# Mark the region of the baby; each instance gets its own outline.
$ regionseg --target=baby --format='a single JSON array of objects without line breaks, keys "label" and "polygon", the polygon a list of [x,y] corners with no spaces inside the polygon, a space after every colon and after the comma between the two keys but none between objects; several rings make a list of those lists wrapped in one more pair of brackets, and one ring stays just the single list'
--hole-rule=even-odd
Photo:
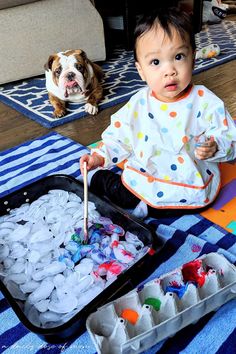
[{"label": "baby", "polygon": [[[129,209],[134,209],[134,215],[139,217],[152,216],[157,217],[163,214],[162,209],[181,210],[187,212],[198,212],[209,205],[216,197],[220,188],[220,172],[217,163],[232,160],[236,157],[236,128],[233,121],[220,98],[204,86],[192,84],[192,73],[196,48],[190,15],[173,8],[160,9],[154,14],[142,18],[137,25],[135,32],[134,58],[139,75],[148,84],[131,97],[128,103],[111,117],[111,123],[102,135],[102,140],[98,148],[92,149],[90,154],[82,156],[80,160],[80,167],[83,174],[83,165],[86,160],[90,178],[90,190],[98,195],[107,197],[118,206]],[[124,168],[121,176],[106,169],[124,160]]]}]

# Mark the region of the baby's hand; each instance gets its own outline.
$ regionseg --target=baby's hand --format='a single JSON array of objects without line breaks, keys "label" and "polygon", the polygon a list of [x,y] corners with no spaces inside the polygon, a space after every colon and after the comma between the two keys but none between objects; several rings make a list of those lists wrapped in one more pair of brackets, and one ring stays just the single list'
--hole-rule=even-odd
[{"label": "baby's hand", "polygon": [[197,146],[194,152],[197,159],[198,158],[200,160],[204,160],[210,158],[214,156],[218,148],[217,144],[214,139],[214,137],[208,137],[205,142],[201,144],[197,145]]},{"label": "baby's hand", "polygon": [[87,169],[88,171],[96,168],[103,165],[104,163],[104,158],[101,156],[95,153],[91,155],[89,155],[87,154],[82,156],[80,159],[80,166],[81,174],[84,175],[84,162],[87,162]]}]

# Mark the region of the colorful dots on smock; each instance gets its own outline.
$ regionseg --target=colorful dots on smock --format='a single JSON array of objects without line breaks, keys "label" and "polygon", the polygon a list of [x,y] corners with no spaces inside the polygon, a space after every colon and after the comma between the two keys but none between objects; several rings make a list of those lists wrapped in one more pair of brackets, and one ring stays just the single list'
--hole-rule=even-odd
[{"label": "colorful dots on smock", "polygon": [[139,102],[141,105],[145,105],[146,101],[144,98],[141,98],[139,101]]},{"label": "colorful dots on smock", "polygon": [[154,181],[154,177],[152,176],[148,176],[147,180],[149,183],[153,183]]},{"label": "colorful dots on smock", "polygon": [[188,201],[186,199],[182,199],[178,202],[182,203],[186,203]]},{"label": "colorful dots on smock", "polygon": [[223,121],[223,125],[226,126],[228,126],[228,123],[226,117]]},{"label": "colorful dots on smock", "polygon": [[119,158],[116,157],[112,158],[112,162],[115,163],[119,162],[118,161],[118,159]]},{"label": "colorful dots on smock", "polygon": [[183,136],[182,141],[185,145],[189,140],[190,139],[186,136]]},{"label": "colorful dots on smock", "polygon": [[166,111],[168,109],[168,105],[166,104],[162,104],[160,107],[160,108],[162,111]]},{"label": "colorful dots on smock", "polygon": [[192,109],[193,108],[193,104],[191,103],[189,103],[185,106],[189,109]]},{"label": "colorful dots on smock", "polygon": [[136,111],[135,110],[133,114],[135,120],[136,119],[138,118],[138,112]]},{"label": "colorful dots on smock", "polygon": [[149,118],[154,119],[154,115],[153,114],[149,112],[148,114]]},{"label": "colorful dots on smock", "polygon": [[145,136],[144,135],[142,132],[138,132],[137,134],[137,138],[140,139],[141,139]]},{"label": "colorful dots on smock", "polygon": [[178,157],[177,159],[180,164],[183,164],[184,162],[184,161],[183,157]]},{"label": "colorful dots on smock", "polygon": [[199,111],[197,115],[197,118],[201,117],[201,111]]},{"label": "colorful dots on smock", "polygon": [[169,113],[169,116],[172,118],[176,118],[177,114],[177,112],[173,111]]},{"label": "colorful dots on smock", "polygon": [[209,103],[205,102],[201,105],[202,109],[206,110],[208,108],[208,104]]},{"label": "colorful dots on smock", "polygon": [[186,143],[185,146],[186,151],[190,151],[190,144],[188,143]]},{"label": "colorful dots on smock", "polygon": [[[105,134],[105,135],[112,136],[114,135],[114,132],[110,131],[106,131]],[[101,141],[98,146],[99,147],[103,146],[105,144]]]},{"label": "colorful dots on smock", "polygon": [[179,122],[177,122],[176,126],[179,130],[182,126],[182,122],[180,120]]},{"label": "colorful dots on smock", "polygon": [[211,122],[213,117],[213,116],[214,115],[210,114],[206,116],[206,121]]},{"label": "colorful dots on smock", "polygon": [[161,191],[160,190],[157,194],[157,197],[160,198],[164,196],[164,193]]},{"label": "colorful dots on smock", "polygon": [[121,123],[119,121],[115,121],[117,122],[114,122],[114,126],[117,128],[120,128],[121,127]]},{"label": "colorful dots on smock", "polygon": [[165,127],[161,128],[161,130],[162,133],[167,133],[168,131],[169,130]]},{"label": "colorful dots on smock", "polygon": [[223,107],[219,107],[217,110],[220,114],[224,114],[224,108]]},{"label": "colorful dots on smock", "polygon": [[198,89],[198,94],[201,98],[204,94],[204,91],[200,89],[199,91]]},{"label": "colorful dots on smock", "polygon": [[171,170],[176,171],[177,169],[177,165],[175,164],[173,164],[169,167],[171,167]]},{"label": "colorful dots on smock", "polygon": [[135,187],[137,185],[137,181],[135,180],[131,180],[130,183],[132,187]]},{"label": "colorful dots on smock", "polygon": [[233,136],[232,135],[227,133],[226,135],[227,139],[232,140],[233,138]]},{"label": "colorful dots on smock", "polygon": [[206,171],[208,175],[211,175],[212,174],[210,170],[208,168]]},{"label": "colorful dots on smock", "polygon": [[155,150],[154,155],[156,156],[160,156],[162,152],[160,151],[162,150]]}]

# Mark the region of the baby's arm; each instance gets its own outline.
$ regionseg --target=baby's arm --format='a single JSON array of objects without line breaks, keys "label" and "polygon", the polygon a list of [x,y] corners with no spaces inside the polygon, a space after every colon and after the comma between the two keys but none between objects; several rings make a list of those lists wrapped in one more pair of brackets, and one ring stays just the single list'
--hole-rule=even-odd
[{"label": "baby's arm", "polygon": [[92,170],[100,166],[103,166],[104,162],[104,158],[96,153],[94,153],[91,155],[87,154],[83,155],[80,159],[80,168],[82,176],[84,173],[84,162],[87,162],[87,171]]},{"label": "baby's arm", "polygon": [[198,159],[203,160],[207,159],[209,161],[218,163],[228,161],[235,159],[236,155],[236,127],[234,122],[222,101],[216,97],[212,96],[209,100],[210,104],[206,111],[202,117],[202,124],[201,126],[203,129],[205,124],[205,131],[199,136],[195,138],[197,145],[195,151],[195,155]]}]

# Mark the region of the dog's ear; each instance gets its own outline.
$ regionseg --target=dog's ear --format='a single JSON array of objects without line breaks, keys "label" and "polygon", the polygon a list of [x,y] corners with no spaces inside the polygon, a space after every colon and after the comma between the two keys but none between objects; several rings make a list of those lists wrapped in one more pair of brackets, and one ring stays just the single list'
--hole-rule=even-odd
[{"label": "dog's ear", "polygon": [[82,50],[81,51],[80,55],[86,63],[87,61],[88,63],[88,58],[86,53]]},{"label": "dog's ear", "polygon": [[47,62],[45,63],[44,68],[47,72],[48,71],[51,70],[52,66],[52,64],[56,56],[55,54],[51,55],[50,55]]},{"label": "dog's ear", "polygon": [[81,49],[77,49],[74,51],[77,57],[77,55],[80,56],[83,60],[87,61],[88,57],[87,59],[87,54]]}]

